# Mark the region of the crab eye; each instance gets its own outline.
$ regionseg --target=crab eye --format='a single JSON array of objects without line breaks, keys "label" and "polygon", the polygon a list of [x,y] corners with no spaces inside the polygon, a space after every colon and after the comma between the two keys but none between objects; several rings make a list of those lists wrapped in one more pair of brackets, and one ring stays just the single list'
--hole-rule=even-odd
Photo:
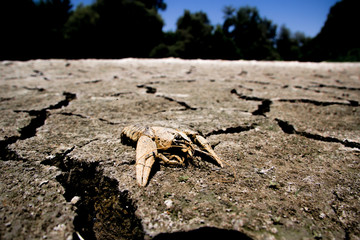
[{"label": "crab eye", "polygon": [[182,140],[183,139],[181,135],[180,134],[176,134],[174,137],[175,140]]},{"label": "crab eye", "polygon": [[176,134],[174,137],[174,141],[173,139],[174,143],[180,143],[184,141],[184,140],[181,135]]}]

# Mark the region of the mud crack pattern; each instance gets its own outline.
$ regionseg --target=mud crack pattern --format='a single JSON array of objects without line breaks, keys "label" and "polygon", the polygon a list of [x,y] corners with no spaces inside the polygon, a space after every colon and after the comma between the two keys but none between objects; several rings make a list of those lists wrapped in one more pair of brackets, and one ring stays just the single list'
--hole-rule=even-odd
[{"label": "mud crack pattern", "polygon": [[[356,239],[360,236],[359,224],[360,162],[360,83],[360,64],[267,62],[182,60],[176,59],[143,60],[137,59],[117,60],[40,60],[24,62],[4,62],[0,64],[0,156],[1,160],[0,233],[2,239],[41,238],[66,239],[197,239],[201,237],[218,236],[234,239]],[[173,168],[155,164],[148,187],[142,188],[136,185],[134,168],[135,152],[133,147],[121,144],[119,137],[123,126],[137,123],[198,131],[207,139],[227,165],[223,169],[202,158],[184,168]]]}]

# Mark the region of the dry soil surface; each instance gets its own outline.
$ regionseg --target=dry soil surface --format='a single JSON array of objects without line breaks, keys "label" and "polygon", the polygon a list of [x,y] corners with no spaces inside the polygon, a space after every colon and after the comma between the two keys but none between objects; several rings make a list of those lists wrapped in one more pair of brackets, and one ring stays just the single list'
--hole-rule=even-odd
[{"label": "dry soil surface", "polygon": [[[38,60],[23,62],[4,61],[0,63],[0,191],[0,239],[197,239],[216,238],[239,239],[360,239],[360,63],[321,63],[183,60],[175,59],[124,59],[120,60]],[[124,126],[138,124],[195,130],[204,136],[226,164],[223,169],[207,159],[196,159],[188,162],[186,167],[172,167],[155,163],[148,185],[144,188],[137,185],[135,177],[135,148],[121,142],[120,133]]]}]

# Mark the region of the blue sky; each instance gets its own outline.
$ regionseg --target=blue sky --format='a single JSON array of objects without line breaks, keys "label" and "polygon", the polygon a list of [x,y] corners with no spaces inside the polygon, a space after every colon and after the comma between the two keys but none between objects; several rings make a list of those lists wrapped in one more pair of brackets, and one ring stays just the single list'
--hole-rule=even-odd
[{"label": "blue sky", "polygon": [[[163,0],[167,5],[167,9],[164,11],[160,11],[160,13],[165,22],[164,31],[176,31],[176,22],[179,17],[183,15],[185,8],[192,12],[201,11],[205,12],[210,20],[212,25],[221,24],[223,23],[223,14],[222,10],[224,6],[230,5],[236,8],[246,6],[257,7],[261,17],[265,17],[270,20],[279,27],[283,24],[290,29],[293,33],[297,31],[305,33],[306,36],[313,37],[318,33],[325,22],[331,6],[340,1],[341,0]],[[76,7],[79,3],[88,4],[92,4],[95,0],[72,0],[72,4]]]}]

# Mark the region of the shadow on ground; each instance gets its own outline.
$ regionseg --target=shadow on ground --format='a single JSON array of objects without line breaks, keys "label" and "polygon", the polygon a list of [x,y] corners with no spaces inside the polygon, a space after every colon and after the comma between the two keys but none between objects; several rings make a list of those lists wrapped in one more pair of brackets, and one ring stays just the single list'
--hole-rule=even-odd
[{"label": "shadow on ground", "polygon": [[164,233],[162,233],[153,238],[153,240],[176,240],[185,239],[189,240],[202,239],[228,239],[247,240],[251,240],[252,238],[238,231],[232,230],[221,229],[213,227],[204,227],[186,232]]}]

